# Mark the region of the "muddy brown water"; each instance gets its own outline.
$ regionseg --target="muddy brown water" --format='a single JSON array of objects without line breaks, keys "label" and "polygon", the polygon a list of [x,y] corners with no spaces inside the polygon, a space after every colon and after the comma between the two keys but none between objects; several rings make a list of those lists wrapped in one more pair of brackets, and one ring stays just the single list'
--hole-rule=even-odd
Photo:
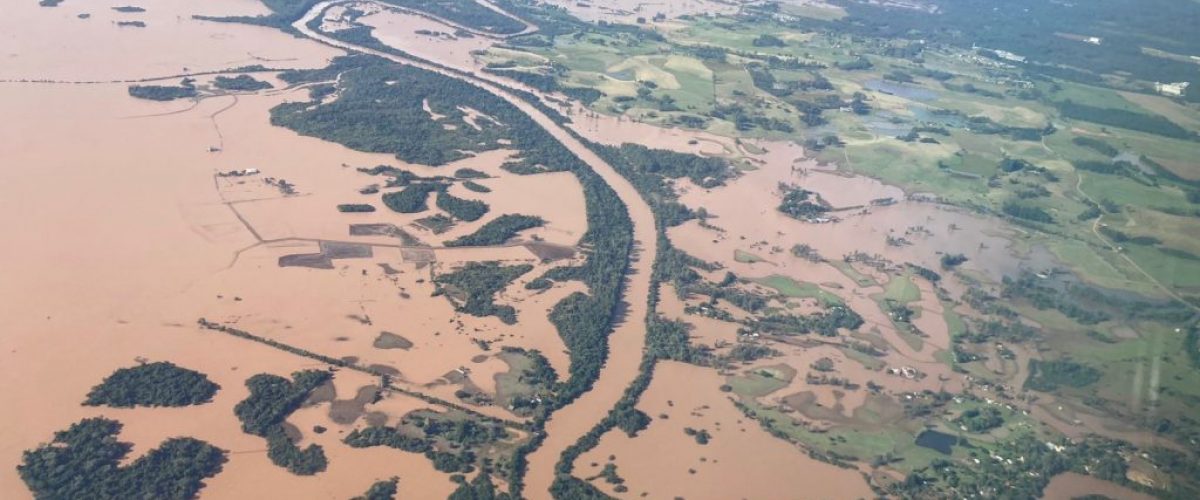
[{"label": "muddy brown water", "polygon": [[1072,472],[1068,472],[1053,477],[1043,492],[1042,498],[1046,500],[1065,500],[1082,497],[1089,495],[1102,495],[1109,498],[1123,500],[1150,500],[1154,497],[1108,481]]},{"label": "muddy brown water", "polygon": [[[637,248],[631,265],[632,273],[626,284],[623,299],[629,304],[626,313],[627,320],[617,325],[609,337],[609,358],[592,389],[571,405],[555,413],[546,423],[547,437],[540,448],[529,456],[529,473],[526,480],[528,494],[536,496],[548,491],[554,477],[554,465],[564,450],[592,427],[619,399],[623,391],[636,376],[644,342],[642,320],[646,313],[652,257],[656,252],[653,214],[629,181],[552,120],[531,105],[483,80],[470,78],[470,82],[480,86],[503,98],[525,113],[591,167],[617,194],[628,210],[634,225],[634,237]],[[345,43],[311,32],[304,24],[319,14],[330,2],[325,2],[314,7],[309,14],[293,25],[306,35],[332,45],[346,47]],[[465,78],[435,67],[411,62],[383,52],[359,48],[358,50],[458,78]]]},{"label": "muddy brown water", "polygon": [[[339,443],[348,428],[330,418],[329,402],[299,411],[288,420],[306,441],[323,444],[330,461],[330,470],[313,477],[296,477],[268,462],[263,439],[243,434],[231,408],[248,395],[243,381],[256,373],[281,374],[324,366],[312,360],[194,327],[201,316],[334,357],[358,357],[361,364],[396,370],[414,385],[432,381],[481,354],[472,340],[486,330],[503,344],[542,349],[561,372],[567,371],[560,339],[543,316],[554,300],[576,288],[560,285],[521,304],[519,314],[543,317],[514,329],[455,314],[444,300],[430,297],[429,266],[405,261],[399,249],[375,248],[370,257],[331,260],[333,269],[278,268],[281,255],[321,252],[319,240],[349,240],[348,226],[372,219],[335,211],[336,204],[354,200],[370,179],[342,165],[390,164],[432,174],[428,167],[398,165],[391,156],[360,153],[269,126],[267,110],[292,96],[280,91],[191,102],[156,103],[131,99],[124,84],[71,85],[0,82],[0,159],[0,221],[7,241],[0,253],[0,324],[4,379],[37,382],[4,385],[0,395],[22,407],[0,425],[0,497],[27,498],[30,494],[15,473],[22,452],[50,439],[53,433],[87,416],[106,415],[126,424],[120,439],[134,443],[132,460],[169,436],[191,435],[232,452],[223,472],[207,482],[204,497],[344,498],[362,493],[375,480],[402,474],[406,494],[422,498],[446,497],[455,485],[423,457],[387,449],[354,450]],[[118,33],[136,38],[137,51],[113,35],[107,5],[93,6],[91,24],[59,47],[38,51],[56,33],[70,32],[84,22],[73,16],[85,6],[69,2],[55,9],[15,3],[3,22],[3,32],[21,43],[8,47],[2,77],[42,79],[129,79],[263,62],[262,57],[290,67],[321,67],[337,50],[260,27],[192,21],[190,14],[256,14],[263,9],[249,0],[194,7],[187,2],[162,2],[148,7],[146,31]],[[205,373],[223,387],[212,403],[192,408],[119,410],[79,406],[88,389],[114,370],[142,359],[170,361]],[[544,215],[550,223],[535,234],[549,245],[572,247],[585,230],[582,195],[576,180],[568,174],[531,179],[509,176],[489,180],[493,208]],[[256,179],[224,180],[214,185],[213,172],[252,167],[295,184],[300,194],[288,198]],[[365,409],[374,419],[393,420],[428,403],[392,394]],[[379,350],[370,346],[383,328],[401,333],[413,343],[411,350]],[[339,394],[351,395],[376,379],[342,369],[334,378]],[[438,253],[441,260],[504,258],[508,250],[465,249]],[[483,390],[495,390],[489,381],[505,366],[491,361],[470,365]],[[505,153],[472,157],[461,163],[497,173]],[[406,228],[406,218],[379,212],[372,220]],[[555,201],[555,214],[546,213],[529,199],[543,195]],[[516,246],[508,258],[537,260],[529,250]],[[395,244],[393,236],[376,236],[362,241]],[[241,221],[224,201],[237,200]],[[316,425],[330,429],[321,435],[311,432]],[[462,235],[478,226],[462,225]]]},{"label": "muddy brown water", "polygon": [[[605,433],[596,449],[582,455],[576,462],[576,477],[586,478],[598,474],[611,457],[629,490],[624,496],[635,498],[645,493],[648,498],[756,498],[775,499],[796,498],[800,491],[804,498],[865,498],[873,495],[858,471],[844,469],[809,458],[804,450],[773,437],[735,407],[728,394],[720,391],[724,378],[713,370],[676,362],[660,362],[656,369],[654,379],[636,407],[653,418],[649,426],[632,439],[619,429]],[[705,446],[684,432],[688,428],[706,430],[712,437]],[[601,478],[591,482],[609,494],[614,494],[613,487]]]}]

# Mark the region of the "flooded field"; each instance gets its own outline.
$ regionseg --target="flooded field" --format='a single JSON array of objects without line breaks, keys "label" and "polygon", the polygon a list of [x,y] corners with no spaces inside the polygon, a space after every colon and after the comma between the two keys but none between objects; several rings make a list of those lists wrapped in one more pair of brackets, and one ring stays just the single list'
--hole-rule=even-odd
[{"label": "flooded field", "polygon": [[[1032,397],[1028,388],[1053,345],[980,335],[987,327],[1015,336],[1035,330],[1057,331],[1075,311],[1015,311],[998,323],[989,302],[1011,293],[1005,280],[1024,273],[1058,286],[1066,251],[1013,224],[819,162],[797,143],[732,137],[598,114],[553,92],[533,92],[530,86],[484,70],[492,51],[518,53],[519,41],[369,1],[323,1],[268,27],[192,17],[277,15],[258,0],[221,0],[203,5],[167,0],[140,7],[77,2],[45,7],[33,0],[15,5],[0,22],[0,111],[0,228],[0,301],[1,397],[19,407],[0,427],[0,498],[29,498],[32,490],[17,472],[23,455],[83,418],[105,416],[125,424],[118,438],[133,444],[126,466],[172,436],[191,436],[229,452],[223,471],[204,481],[203,498],[351,498],[386,478],[399,477],[400,498],[445,498],[473,477],[488,477],[505,491],[515,450],[544,430],[544,440],[526,456],[523,496],[540,500],[565,481],[557,464],[582,444],[596,444],[573,460],[572,476],[618,498],[866,498],[939,458],[965,463],[979,450],[1028,431],[1038,451],[1063,453],[1057,435],[1081,442],[1099,434],[1143,447],[1180,445],[1051,391]],[[437,133],[483,138],[445,148],[442,167],[400,161],[414,156],[365,153],[272,124],[272,109],[285,104],[311,111],[351,93],[342,69],[293,86],[281,70],[322,68],[344,53],[369,54],[475,85],[528,116],[562,152],[520,176],[523,139],[488,136],[516,117],[473,102],[408,102]],[[633,242],[628,262],[600,262],[625,278],[604,307],[614,315],[599,373],[578,398],[556,407],[574,359],[549,314],[570,295],[597,293],[578,278],[609,241],[596,240],[587,215],[595,203],[626,209]],[[254,395],[246,380],[261,373],[288,377],[304,369],[333,376],[312,388],[274,428],[300,448],[319,444],[329,464],[315,475],[294,474],[279,464],[271,436],[251,433],[234,408]],[[166,360],[205,375],[220,387],[210,402],[183,408],[81,406],[90,389],[116,370]],[[587,2],[552,1],[585,21],[637,23],[668,31],[694,16],[738,14],[743,1]],[[588,141],[610,146],[629,144],[728,161],[728,172],[668,176],[669,166],[598,154]],[[696,211],[660,234],[648,201],[614,164],[664,176],[665,197]],[[1149,498],[1118,484],[1073,473],[1058,473],[1043,498]],[[1079,344],[1081,357],[1148,334],[1100,322]],[[874,105],[937,100],[940,93],[875,78],[866,87],[885,96]],[[503,217],[520,214],[535,222],[474,247],[457,245]],[[135,98],[129,85],[143,81],[200,91],[178,99]],[[332,32],[369,27],[381,43],[432,63],[334,38]],[[1144,483],[1149,460],[1123,451],[1132,480]],[[636,433],[616,424],[591,443],[589,431],[622,418],[645,419]],[[396,433],[360,448],[347,444],[367,428]],[[571,153],[583,162],[572,171],[535,173]],[[263,87],[222,91],[222,80],[239,74]],[[1131,96],[1131,102],[1184,114],[1165,99]],[[682,323],[675,338],[656,330],[655,316]],[[809,199],[808,214],[784,214],[788,198]],[[1004,417],[983,431],[974,427],[973,415]],[[654,267],[660,254],[680,260],[679,269]],[[1064,363],[1085,381],[1078,390],[1102,377]],[[877,133],[896,136],[904,129],[880,121]],[[982,114],[1000,119],[1011,112],[995,105]],[[630,388],[646,389],[634,404],[623,397]],[[472,444],[437,437],[448,428]],[[424,449],[400,437],[419,431]],[[687,161],[659,151],[647,157]],[[593,310],[566,314],[602,318]]]},{"label": "flooded field", "polygon": [[[616,475],[624,479],[628,497],[671,498],[791,498],[794,492],[803,491],[809,498],[854,498],[871,496],[871,492],[857,471],[842,469],[809,458],[802,449],[771,437],[753,420],[745,417],[719,388],[723,381],[715,371],[679,363],[663,362],[656,368],[654,380],[637,406],[654,420],[633,439],[618,430],[605,434],[597,448],[581,456],[576,462],[576,476],[583,478],[598,476],[607,464],[616,464]],[[590,482],[612,495],[615,486],[600,477]],[[688,431],[704,430],[710,437],[701,445]]]},{"label": "flooded field", "polygon": [[1116,484],[1089,476],[1070,472],[1053,477],[1047,487],[1042,498],[1049,500],[1061,500],[1085,497],[1092,495],[1125,500],[1148,500],[1154,497]]},{"label": "flooded field", "polygon": [[[61,86],[8,84],[0,96],[19,128],[4,130],[0,154],[25,168],[4,170],[3,213],[7,234],[3,316],[7,357],[2,371],[11,380],[33,377],[37,384],[7,386],[5,396],[23,406],[0,434],[5,497],[19,498],[27,494],[14,469],[21,453],[82,416],[102,414],[118,418],[127,425],[122,438],[135,442],[135,454],[172,435],[192,435],[234,452],[224,474],[211,480],[209,493],[217,497],[286,492],[301,496],[316,489],[338,497],[359,493],[374,480],[396,474],[395,466],[372,458],[382,452],[346,453],[330,442],[330,480],[298,479],[266,461],[261,438],[241,433],[230,408],[247,395],[243,380],[256,373],[286,373],[320,365],[310,360],[196,328],[196,318],[231,319],[251,330],[272,322],[275,327],[314,334],[332,346],[352,321],[345,316],[363,311],[357,301],[385,291],[361,276],[356,286],[337,278],[347,270],[278,269],[274,252],[297,250],[260,247],[234,258],[256,240],[221,202],[212,172],[251,163],[304,182],[302,172],[340,171],[339,161],[386,162],[378,155],[354,154],[328,144],[299,138],[266,124],[264,109],[274,98],[246,99],[227,116],[225,153],[207,153],[215,132],[208,114],[217,102],[207,101],[186,113],[140,118],[164,107],[132,101],[122,85]],[[213,403],[195,409],[103,410],[78,406],[84,393],[115,368],[134,364],[136,359],[168,360],[205,373],[224,388]],[[350,387],[370,382],[365,376],[342,371],[338,383]],[[448,482],[413,484],[414,491],[448,492],[452,485]],[[405,468],[436,474],[421,456],[410,457]],[[58,134],[71,135],[78,149],[64,150],[56,145]],[[139,148],[128,147],[127,137],[155,138]],[[34,214],[18,207],[41,206]],[[425,297],[429,307],[445,304]],[[324,416],[321,425],[337,428]]]},{"label": "flooded field", "polygon": [[[0,80],[73,81],[121,81],[164,77],[258,65],[282,68],[320,67],[338,51],[291,37],[269,28],[227,23],[216,23],[192,19],[193,15],[231,16],[264,14],[268,11],[257,0],[221,0],[199,4],[182,0],[163,0],[147,5],[144,12],[122,13],[110,8],[126,4],[118,1],[98,2],[66,2],[54,8],[40,7],[37,2],[13,2],[0,20],[0,32],[7,42],[0,54],[5,60],[0,70]],[[123,21],[142,21],[145,27],[118,25]]]},{"label": "flooded field", "polygon": [[385,10],[378,13],[363,17],[359,22],[374,28],[373,32],[383,43],[419,57],[455,67],[474,67],[479,66],[470,52],[486,49],[499,42],[494,39],[477,35],[466,37],[454,34],[455,30],[444,24],[421,16],[395,11]]},{"label": "flooded field", "polygon": [[[535,273],[498,295],[497,302],[512,304],[523,319],[520,327],[457,313],[445,298],[433,296],[431,277],[468,261],[493,260],[534,264],[542,272],[541,255],[570,255],[586,228],[580,184],[571,174],[516,176],[498,169],[510,152],[490,152],[439,168],[403,164],[386,155],[360,153],[269,125],[268,109],[289,99],[303,99],[304,90],[209,98],[193,102],[157,103],[129,98],[125,84],[64,85],[17,82],[0,84],[0,104],[9,118],[0,128],[0,154],[12,168],[0,170],[5,185],[0,196],[6,233],[2,318],[7,356],[2,373],[11,380],[34,378],[37,384],[9,385],[3,395],[24,408],[0,430],[3,497],[22,498],[28,494],[14,469],[22,453],[83,416],[106,415],[126,424],[120,439],[133,442],[135,458],[169,436],[190,435],[232,452],[224,472],[206,482],[205,497],[222,498],[284,494],[296,498],[349,497],[392,475],[406,476],[405,494],[426,498],[447,496],[455,486],[423,456],[384,449],[353,450],[339,442],[359,418],[332,416],[329,402],[299,411],[288,421],[300,429],[301,444],[318,443],[326,449],[330,468],[316,477],[298,477],[270,463],[261,438],[241,432],[231,407],[248,395],[243,381],[256,373],[288,374],[296,370],[322,367],[323,363],[196,327],[198,317],[328,356],[395,373],[398,385],[453,401],[456,389],[468,383],[491,395],[507,365],[480,347],[480,341],[541,350],[561,374],[567,369],[562,343],[544,315],[555,302],[580,288],[576,283],[537,293],[522,287]],[[319,67],[338,51],[264,28],[193,21],[184,3],[147,8],[144,37],[173,35],[170,44],[138,39],[157,50],[124,50],[122,40],[61,53],[19,45],[2,76],[21,79],[122,80],[226,68],[275,58],[287,67]],[[486,200],[490,215],[436,235],[412,225],[421,214],[339,213],[336,205],[366,201],[360,190],[378,180],[355,170],[385,163],[431,177],[467,167],[488,174],[486,194],[452,188],[452,195]],[[206,374],[223,388],[212,403],[195,408],[108,410],[79,406],[87,390],[115,370],[140,360],[167,360]],[[492,249],[440,248],[441,242],[467,234],[503,212],[541,215],[547,224],[523,235],[540,243]],[[30,29],[56,29],[52,23],[82,22],[70,9],[53,9],[17,7]],[[393,393],[359,411],[381,413],[393,421],[430,403]],[[374,378],[348,370],[335,375],[338,398],[350,398]],[[354,235],[354,224],[399,228],[422,241],[411,250],[392,232]],[[409,343],[407,349],[379,349],[372,345],[382,331],[399,332]],[[105,6],[90,20],[100,38],[117,29],[107,18],[117,14]],[[326,255],[320,266],[280,267],[289,256]],[[257,2],[236,2],[219,13],[259,13]],[[494,405],[478,410],[504,419],[514,416]],[[254,175],[221,178],[217,172],[253,171]],[[85,50],[104,51],[109,59],[91,57]],[[69,55],[90,63],[55,61]],[[73,147],[61,148],[61,139],[70,136]],[[275,188],[284,179],[293,192]]]}]

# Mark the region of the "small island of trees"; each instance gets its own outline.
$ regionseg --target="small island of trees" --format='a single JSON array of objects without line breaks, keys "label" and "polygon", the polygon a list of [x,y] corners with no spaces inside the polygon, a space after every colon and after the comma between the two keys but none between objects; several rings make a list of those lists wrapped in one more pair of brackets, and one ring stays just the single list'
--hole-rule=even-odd
[{"label": "small island of trees", "polygon": [[545,221],[539,217],[515,214],[504,214],[485,224],[473,233],[444,243],[446,247],[499,245],[504,243],[524,230],[542,226]]},{"label": "small island of trees", "polygon": [[801,220],[811,220],[823,217],[830,208],[816,193],[797,187],[780,184],[779,189],[785,194],[777,210],[793,218]]},{"label": "small island of trees", "polygon": [[481,201],[463,199],[450,195],[444,188],[438,192],[436,200],[436,205],[440,208],[456,218],[466,221],[476,221],[488,212],[489,208],[487,204]]},{"label": "small island of trees", "polygon": [[246,74],[241,74],[235,77],[217,76],[213,82],[214,86],[219,89],[233,91],[248,91],[250,92],[274,88],[270,83],[256,79]]},{"label": "small island of trees", "polygon": [[220,472],[226,460],[226,452],[203,441],[187,437],[169,438],[128,465],[119,465],[132,449],[132,444],[116,440],[123,424],[114,420],[103,418],[89,418],[71,425],[67,430],[56,432],[52,442],[24,452],[22,463],[17,468],[17,472],[36,498],[55,499],[89,498],[146,499],[188,499],[196,497],[205,480]]},{"label": "small island of trees", "polygon": [[177,366],[169,362],[155,362],[128,368],[120,368],[91,390],[83,404],[89,406],[105,406],[125,408],[138,406],[163,407],[178,407],[208,403],[220,387],[201,373]]},{"label": "small island of trees", "polygon": [[495,294],[506,287],[518,277],[532,270],[532,265],[501,266],[498,262],[472,262],[461,268],[452,272],[438,276],[435,281],[440,287],[438,291],[454,298],[456,310],[480,317],[495,316],[507,324],[516,324],[516,310],[510,305],[497,305],[493,302]]},{"label": "small island of trees", "polygon": [[179,99],[196,97],[198,93],[193,80],[189,78],[184,78],[178,86],[148,85],[133,85],[128,88],[129,95],[136,98],[158,101],[169,101]]},{"label": "small island of trees", "polygon": [[313,444],[302,450],[286,435],[283,425],[286,418],[306,400],[312,391],[332,378],[329,372],[317,370],[307,370],[294,373],[292,381],[273,374],[258,374],[247,380],[246,384],[250,391],[250,396],[236,405],[234,411],[242,426],[244,432],[266,438],[268,443],[268,457],[276,464],[298,475],[311,475],[325,470],[327,463],[322,446]]},{"label": "small island of trees", "polygon": [[392,477],[392,478],[375,482],[363,495],[355,497],[351,500],[394,500],[398,490],[397,485],[399,477]]}]

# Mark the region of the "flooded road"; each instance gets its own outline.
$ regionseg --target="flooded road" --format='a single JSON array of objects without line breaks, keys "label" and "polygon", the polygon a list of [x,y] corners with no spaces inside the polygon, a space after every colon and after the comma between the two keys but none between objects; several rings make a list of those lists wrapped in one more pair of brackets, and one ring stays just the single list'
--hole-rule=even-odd
[{"label": "flooded road", "polygon": [[325,36],[308,28],[307,24],[322,14],[329,7],[342,2],[328,1],[318,4],[292,26],[306,36],[334,47],[369,54],[462,80],[480,87],[504,99],[527,115],[587,164],[614,190],[625,205],[633,222],[635,247],[623,296],[626,320],[616,326],[609,337],[609,354],[608,359],[592,389],[569,406],[556,412],[546,423],[547,437],[541,447],[529,456],[529,470],[526,480],[526,494],[534,498],[548,496],[548,491],[554,479],[554,467],[563,451],[589,430],[616,404],[625,389],[636,378],[644,344],[645,330],[643,320],[646,316],[653,258],[657,251],[653,213],[632,184],[571,134],[535,107],[479,76],[468,76],[380,51],[360,47]]}]

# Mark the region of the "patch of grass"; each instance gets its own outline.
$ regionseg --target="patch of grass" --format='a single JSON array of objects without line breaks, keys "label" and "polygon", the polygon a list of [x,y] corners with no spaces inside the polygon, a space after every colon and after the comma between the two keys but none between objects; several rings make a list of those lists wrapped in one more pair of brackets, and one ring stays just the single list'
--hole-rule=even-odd
[{"label": "patch of grass", "polygon": [[740,250],[735,250],[734,257],[735,261],[741,263],[751,263],[766,262],[766,260],[761,257],[752,253]]},{"label": "patch of grass", "polygon": [[921,294],[920,290],[907,274],[895,275],[884,287],[883,299],[888,300],[892,300],[904,304],[915,302],[921,300]]},{"label": "patch of grass", "polygon": [[1164,252],[1156,248],[1139,245],[1128,245],[1124,249],[1128,256],[1138,263],[1140,267],[1164,285],[1177,289],[1187,289],[1195,293],[1200,291],[1200,259],[1194,259]]},{"label": "patch of grass", "polygon": [[865,354],[856,350],[848,348],[840,348],[840,351],[849,359],[857,362],[869,370],[876,371],[881,370],[887,366],[886,362],[879,358]]},{"label": "patch of grass", "polygon": [[1099,247],[1077,240],[1062,238],[1049,238],[1046,243],[1047,247],[1060,261],[1068,264],[1071,268],[1092,283],[1109,288],[1129,290],[1144,294],[1155,295],[1159,293],[1156,288],[1148,282],[1122,259],[1118,257],[1105,247]]},{"label": "patch of grass", "polygon": [[828,262],[861,287],[865,287],[872,286],[877,284],[874,279],[857,271],[851,264],[841,260],[836,260]]},{"label": "patch of grass", "polygon": [[542,400],[549,400],[558,377],[547,361],[539,352],[506,348],[496,356],[508,365],[508,371],[495,375],[496,387],[496,400],[515,414],[528,417],[538,406],[543,405]]},{"label": "patch of grass", "polygon": [[[817,432],[809,429],[793,416],[778,409],[752,401],[742,403],[746,411],[752,412],[756,419],[775,434],[794,442],[802,443],[822,453],[835,453],[840,456],[866,461],[878,456],[889,454],[903,459],[889,466],[905,473],[926,466],[933,460],[944,457],[935,451],[915,446],[915,432],[896,425],[867,425],[863,422],[852,422],[831,428],[827,431]],[[861,408],[854,413],[866,420],[871,419],[873,411],[868,408]]]},{"label": "patch of grass", "polygon": [[948,329],[949,334],[951,338],[966,332],[967,327],[963,319],[953,308],[953,304],[942,301],[943,313],[943,317]]},{"label": "patch of grass", "polygon": [[795,375],[795,370],[786,365],[776,365],[772,367],[756,369],[741,375],[727,377],[727,384],[731,386],[734,393],[745,398],[756,398],[768,395],[787,386]]},{"label": "patch of grass", "polygon": [[826,291],[816,284],[804,281],[799,282],[782,275],[772,275],[767,277],[754,279],[752,281],[774,289],[786,296],[800,298],[811,298],[819,300],[826,306],[843,305],[841,298],[834,294]]}]

